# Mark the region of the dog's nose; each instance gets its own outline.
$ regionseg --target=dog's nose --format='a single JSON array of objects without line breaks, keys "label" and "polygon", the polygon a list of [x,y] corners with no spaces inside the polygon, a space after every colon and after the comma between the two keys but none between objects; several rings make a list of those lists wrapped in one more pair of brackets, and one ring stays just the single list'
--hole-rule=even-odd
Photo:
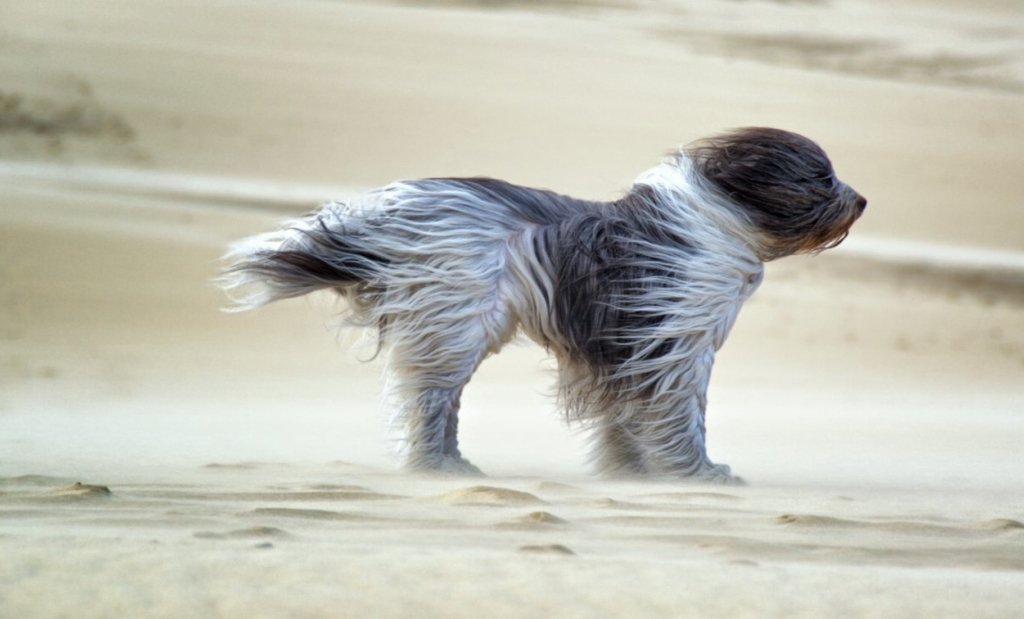
[{"label": "dog's nose", "polygon": [[855,206],[857,209],[858,213],[862,213],[866,208],[867,204],[867,200],[862,196],[858,194],[855,202]]}]

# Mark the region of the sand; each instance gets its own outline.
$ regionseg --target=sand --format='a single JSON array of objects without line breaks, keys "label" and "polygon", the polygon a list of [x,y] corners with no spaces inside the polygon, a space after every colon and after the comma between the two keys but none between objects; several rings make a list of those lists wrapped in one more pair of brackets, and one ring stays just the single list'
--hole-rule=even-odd
[{"label": "sand", "polygon": [[[0,614],[0,618],[98,617],[1015,617],[1024,587],[1024,177],[1024,18],[1014,2],[701,2],[159,3],[61,3],[46,0],[0,6]],[[868,212],[839,251],[775,263],[718,358],[708,419],[710,453],[749,480],[745,487],[603,480],[589,474],[586,437],[561,423],[551,397],[553,366],[541,350],[524,342],[487,361],[464,397],[463,450],[487,478],[426,478],[397,471],[380,395],[379,367],[357,335],[337,328],[335,301],[325,295],[289,301],[247,315],[223,315],[224,298],[209,282],[226,243],[332,198],[402,177],[485,173],[595,198],[610,197],[675,144],[743,123],[777,125],[808,133],[827,147],[840,174],[870,199]]]}]

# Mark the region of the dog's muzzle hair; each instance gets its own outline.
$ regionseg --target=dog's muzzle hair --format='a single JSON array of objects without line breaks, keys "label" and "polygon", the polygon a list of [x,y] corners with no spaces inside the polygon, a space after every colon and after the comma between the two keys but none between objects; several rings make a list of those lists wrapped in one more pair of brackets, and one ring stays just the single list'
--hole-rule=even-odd
[{"label": "dog's muzzle hair", "polygon": [[841,242],[867,202],[837,178],[825,153],[812,141],[794,133],[768,128],[745,128],[694,143],[640,176],[624,197],[612,202],[587,201],[487,178],[438,178],[397,182],[345,202],[333,202],[280,230],[248,239],[232,247],[221,283],[242,310],[321,289],[332,289],[347,300],[352,323],[377,328],[410,468],[477,473],[457,447],[459,395],[480,363],[521,331],[548,349],[559,361],[559,399],[570,420],[583,422],[594,431],[596,464],[603,472],[733,481],[729,466],[711,463],[705,448],[706,393],[715,353],[723,345],[741,306],[761,282],[764,262],[786,255],[824,250]]}]

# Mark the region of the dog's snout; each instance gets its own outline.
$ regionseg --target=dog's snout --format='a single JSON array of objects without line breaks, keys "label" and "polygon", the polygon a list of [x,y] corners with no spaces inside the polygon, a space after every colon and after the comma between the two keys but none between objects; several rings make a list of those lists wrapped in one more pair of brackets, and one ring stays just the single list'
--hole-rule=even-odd
[{"label": "dog's snout", "polygon": [[847,205],[852,204],[856,211],[857,216],[861,215],[867,207],[867,200],[849,185],[840,181],[839,184],[838,194],[841,202]]},{"label": "dog's snout", "polygon": [[855,202],[855,206],[858,213],[863,213],[866,208],[867,204],[867,199],[860,195],[858,193]]}]

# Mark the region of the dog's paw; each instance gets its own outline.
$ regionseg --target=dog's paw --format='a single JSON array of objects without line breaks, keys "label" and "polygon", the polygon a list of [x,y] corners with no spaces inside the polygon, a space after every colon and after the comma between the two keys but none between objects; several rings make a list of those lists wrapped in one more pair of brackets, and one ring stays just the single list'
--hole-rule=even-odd
[{"label": "dog's paw", "polygon": [[694,481],[702,483],[709,483],[725,485],[733,485],[742,486],[747,484],[740,476],[733,475],[729,466],[722,464],[709,464],[696,473],[693,477],[689,478]]},{"label": "dog's paw", "polygon": [[445,456],[437,467],[436,472],[453,475],[482,477],[485,476],[481,470],[466,459],[461,457],[455,457]]},{"label": "dog's paw", "polygon": [[456,476],[485,477],[480,469],[462,457],[446,455],[426,459],[411,459],[404,465],[407,470],[420,473]]}]

